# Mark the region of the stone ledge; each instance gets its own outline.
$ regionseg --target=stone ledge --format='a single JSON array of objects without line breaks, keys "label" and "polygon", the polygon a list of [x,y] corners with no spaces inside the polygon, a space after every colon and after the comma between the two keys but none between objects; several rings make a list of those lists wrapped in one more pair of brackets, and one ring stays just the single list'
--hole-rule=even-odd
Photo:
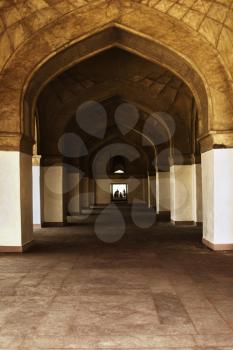
[{"label": "stone ledge", "polygon": [[198,139],[200,143],[201,147],[201,153],[203,153],[213,149],[218,149],[233,148],[233,130],[228,130],[230,131],[211,131],[207,134],[203,136]]},{"label": "stone ledge", "polygon": [[27,154],[32,155],[32,147],[34,143],[33,139],[27,136],[20,133],[8,133],[0,132],[0,150],[7,151],[20,151]]}]

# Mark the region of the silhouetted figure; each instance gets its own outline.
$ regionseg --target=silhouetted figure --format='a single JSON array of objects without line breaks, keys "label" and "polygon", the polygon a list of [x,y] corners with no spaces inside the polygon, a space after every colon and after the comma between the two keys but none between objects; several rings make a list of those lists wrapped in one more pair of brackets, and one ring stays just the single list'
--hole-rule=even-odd
[{"label": "silhouetted figure", "polygon": [[126,196],[126,192],[127,191],[123,190],[123,195],[124,199]]},{"label": "silhouetted figure", "polygon": [[117,198],[115,199],[119,198],[119,190],[117,189],[114,194],[114,198]]}]

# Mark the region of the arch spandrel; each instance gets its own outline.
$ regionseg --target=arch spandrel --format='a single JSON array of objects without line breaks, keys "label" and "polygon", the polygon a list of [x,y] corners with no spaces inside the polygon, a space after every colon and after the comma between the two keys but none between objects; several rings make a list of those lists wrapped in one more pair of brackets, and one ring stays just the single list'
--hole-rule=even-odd
[{"label": "arch spandrel", "polygon": [[[8,61],[1,75],[1,89],[0,94],[1,102],[0,113],[1,117],[0,128],[2,132],[33,133],[34,127],[31,121],[35,104],[30,97],[28,105],[28,114],[23,105],[28,87],[41,67],[52,58],[57,57],[73,45],[81,42],[92,33],[98,33],[106,27],[120,26],[121,38],[123,32],[122,28],[138,38],[140,37],[139,44],[142,39],[149,40],[150,45],[146,47],[154,48],[150,55],[150,60],[157,59],[152,55],[160,45],[160,54],[164,59],[162,63],[166,61],[168,52],[176,58],[173,63],[169,63],[168,67],[183,79],[190,87],[194,94],[201,101],[196,103],[201,109],[206,103],[206,93],[208,100],[208,114],[205,107],[205,113],[201,113],[201,134],[207,133],[211,130],[219,130],[224,123],[224,132],[232,127],[232,96],[227,72],[218,56],[217,51],[196,32],[172,18],[153,9],[149,10],[144,6],[127,2],[127,6],[123,7],[122,3],[116,1],[111,3],[102,1],[94,5],[88,5],[61,18],[52,22],[38,31],[18,48]],[[199,85],[205,86],[200,93],[198,87],[191,86],[197,78]],[[55,75],[64,67],[64,63],[60,58],[60,68],[58,64]],[[27,116],[30,123],[24,121]],[[37,86],[37,91],[40,91],[40,86]],[[53,77],[47,76],[48,81]],[[112,39],[112,45],[116,43]],[[45,75],[43,81],[47,81]],[[179,75],[178,69],[182,70]],[[13,85],[8,83],[14,81]],[[64,36],[64,31],[68,33]]]}]

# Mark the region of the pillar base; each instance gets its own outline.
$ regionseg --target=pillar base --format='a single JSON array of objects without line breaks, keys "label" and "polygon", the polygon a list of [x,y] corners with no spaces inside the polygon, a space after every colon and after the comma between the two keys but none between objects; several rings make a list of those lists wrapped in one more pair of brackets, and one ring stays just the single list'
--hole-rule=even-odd
[{"label": "pillar base", "polygon": [[33,228],[34,230],[41,229],[41,224],[33,224]]},{"label": "pillar base", "polygon": [[226,251],[233,250],[233,243],[223,244],[215,244],[203,238],[202,241],[204,245],[205,245],[212,250],[217,251]]},{"label": "pillar base", "polygon": [[21,246],[0,246],[0,253],[22,253],[27,251],[33,246],[34,242],[35,241],[32,241],[28,242]]},{"label": "pillar base", "polygon": [[42,229],[43,228],[56,227],[62,227],[66,226],[66,223],[58,222],[45,222],[41,224]]},{"label": "pillar base", "polygon": [[170,222],[171,218],[171,214],[170,211],[162,211],[156,214],[157,221],[162,222]]},{"label": "pillar base", "polygon": [[187,225],[194,226],[196,225],[196,222],[194,221],[177,221],[171,220],[171,223],[174,225],[181,225],[179,226],[183,225]]}]

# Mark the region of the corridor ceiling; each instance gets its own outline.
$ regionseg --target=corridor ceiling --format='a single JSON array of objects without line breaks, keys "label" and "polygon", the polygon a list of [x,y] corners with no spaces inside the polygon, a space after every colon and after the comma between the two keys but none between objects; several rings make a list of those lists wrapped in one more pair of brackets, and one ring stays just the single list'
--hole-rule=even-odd
[{"label": "corridor ceiling", "polygon": [[[160,66],[119,48],[111,48],[76,65],[58,76],[49,83],[40,95],[37,106],[39,138],[38,150],[42,156],[59,156],[59,141],[65,133],[75,133],[82,138],[89,155],[105,145],[113,142],[124,142],[136,145],[144,150],[147,155],[149,164],[154,164],[155,158],[155,152],[162,155],[161,163],[169,164],[169,152],[177,151],[182,153],[186,158],[196,152],[195,139],[195,122],[197,115],[197,110],[193,95],[185,83],[168,70]],[[95,125],[96,130],[102,133],[104,137],[101,141],[96,136],[81,127],[77,119],[80,109],[87,113],[89,101],[100,102],[107,119],[106,125]],[[127,133],[123,133],[116,120],[117,114],[121,119],[125,117],[125,124],[134,117],[138,119]],[[171,151],[166,151],[169,147]]]}]

